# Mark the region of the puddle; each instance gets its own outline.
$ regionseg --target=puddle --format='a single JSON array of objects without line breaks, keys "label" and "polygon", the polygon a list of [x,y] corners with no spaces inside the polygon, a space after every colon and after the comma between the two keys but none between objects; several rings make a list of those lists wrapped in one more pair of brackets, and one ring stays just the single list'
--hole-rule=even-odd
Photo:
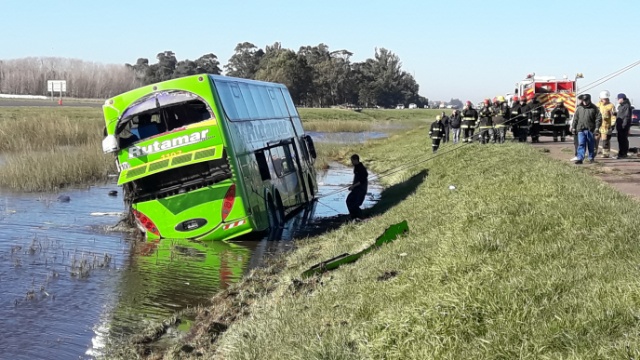
[{"label": "puddle", "polygon": [[[129,240],[129,234],[104,231],[118,221],[116,215],[123,211],[121,193],[116,198],[107,194],[112,190],[120,190],[114,184],[83,190],[72,190],[59,194],[19,194],[0,191],[0,310],[0,328],[5,330],[0,340],[3,358],[20,359],[45,358],[49,359],[92,358],[100,353],[109,341],[126,338],[150,324],[168,317],[181,309],[207,303],[214,293],[238,281],[249,269],[262,265],[269,256],[291,250],[295,237],[311,228],[321,226],[323,218],[346,213],[345,192],[329,196],[293,217],[271,238],[246,238],[236,242],[195,242],[180,240],[164,240],[158,243],[137,242]],[[351,183],[353,170],[333,163],[332,168],[318,175],[320,197]],[[382,188],[375,183],[370,185],[364,208],[373,205]],[[69,195],[70,202],[57,201],[59,195]]]}]

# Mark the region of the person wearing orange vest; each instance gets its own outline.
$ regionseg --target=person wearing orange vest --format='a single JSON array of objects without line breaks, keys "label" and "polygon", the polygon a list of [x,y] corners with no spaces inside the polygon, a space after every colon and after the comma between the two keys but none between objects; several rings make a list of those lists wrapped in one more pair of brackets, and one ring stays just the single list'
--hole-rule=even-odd
[{"label": "person wearing orange vest", "polygon": [[595,138],[595,150],[597,154],[598,152],[600,141],[602,139],[602,158],[610,158],[610,146],[612,134],[615,127],[614,126],[616,122],[616,107],[609,101],[610,95],[609,91],[605,90],[600,93],[600,100],[598,107],[602,116],[602,124],[600,128],[600,133]]}]

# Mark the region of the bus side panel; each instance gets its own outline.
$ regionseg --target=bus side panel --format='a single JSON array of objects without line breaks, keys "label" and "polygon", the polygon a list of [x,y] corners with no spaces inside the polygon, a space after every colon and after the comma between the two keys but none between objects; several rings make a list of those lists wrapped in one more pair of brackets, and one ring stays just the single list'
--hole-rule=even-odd
[{"label": "bus side panel", "polygon": [[[248,197],[251,208],[255,209],[254,216],[257,222],[262,222],[258,219],[266,219],[265,197],[268,192],[274,195],[277,190],[285,207],[301,205],[305,200],[302,183],[296,172],[280,177],[276,174],[273,163],[277,149],[266,149],[265,153],[269,168],[270,181],[263,181],[255,157],[256,150],[264,149],[270,146],[276,146],[280,140],[293,140],[296,147],[290,155],[303,154],[299,149],[299,144],[287,105],[280,89],[281,85],[263,84],[255,84],[238,81],[214,80],[222,108],[226,115],[228,134],[233,143],[234,151],[238,159],[244,159],[241,168],[243,172],[243,184],[247,193],[252,193]],[[294,157],[291,162],[296,170],[298,166]],[[288,148],[283,152],[288,153]],[[302,169],[304,174],[304,164]]]}]

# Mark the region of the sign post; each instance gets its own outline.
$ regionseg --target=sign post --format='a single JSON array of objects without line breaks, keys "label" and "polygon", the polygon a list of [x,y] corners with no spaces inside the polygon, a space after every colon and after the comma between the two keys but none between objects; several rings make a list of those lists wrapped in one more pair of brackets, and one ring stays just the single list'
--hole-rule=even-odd
[{"label": "sign post", "polygon": [[62,100],[63,92],[66,92],[66,80],[48,80],[47,83],[49,93],[50,92],[52,101],[55,94],[57,91],[59,94],[59,105],[62,105]]}]

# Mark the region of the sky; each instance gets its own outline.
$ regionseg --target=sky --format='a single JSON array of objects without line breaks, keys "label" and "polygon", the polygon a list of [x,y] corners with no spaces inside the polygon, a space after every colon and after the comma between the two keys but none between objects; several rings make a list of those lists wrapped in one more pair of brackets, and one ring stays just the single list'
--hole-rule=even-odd
[{"label": "sky", "polygon": [[[133,63],[142,56],[153,62],[157,53],[167,50],[174,51],[178,59],[195,59],[206,53],[215,53],[224,66],[238,43],[248,41],[262,48],[275,42],[297,51],[300,46],[326,44],[333,50],[346,49],[354,53],[352,61],[360,61],[373,56],[376,48],[386,47],[401,58],[404,70],[414,75],[420,86],[420,94],[432,100],[448,100],[452,98],[475,101],[514,91],[514,84],[530,73],[573,78],[578,71],[585,75],[578,85],[583,87],[640,59],[637,36],[640,32],[640,1],[557,1],[540,0],[532,1],[378,1],[325,0],[321,1],[258,0],[228,1],[203,0],[177,1],[116,0],[102,1],[0,0],[0,59],[45,56],[65,57],[105,63]],[[640,65],[607,83],[589,90],[593,97],[606,88],[614,95],[622,91],[640,103]]]}]

